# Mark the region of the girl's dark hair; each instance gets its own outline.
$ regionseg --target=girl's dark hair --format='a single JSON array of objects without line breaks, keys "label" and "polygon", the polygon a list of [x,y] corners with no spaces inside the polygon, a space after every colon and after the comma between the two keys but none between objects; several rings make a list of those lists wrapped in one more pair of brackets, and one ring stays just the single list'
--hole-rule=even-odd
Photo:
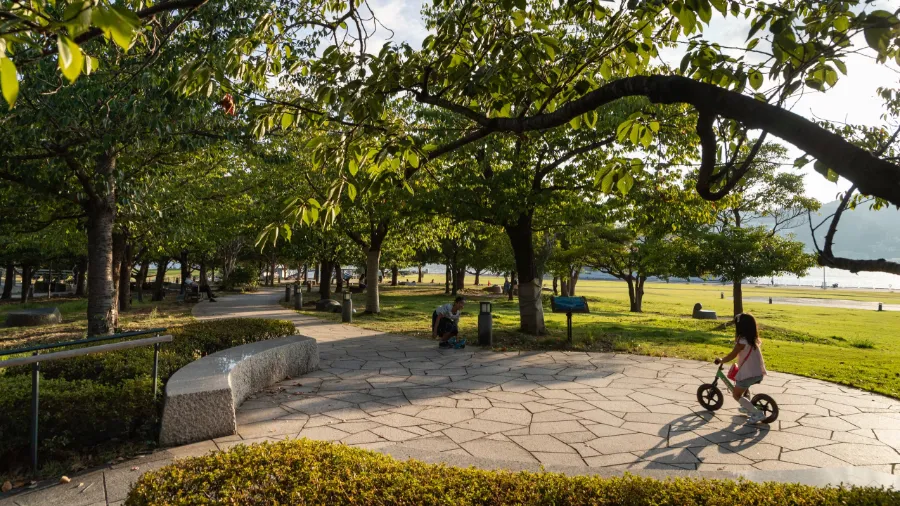
[{"label": "girl's dark hair", "polygon": [[752,348],[756,348],[760,342],[758,327],[755,318],[750,313],[740,313],[734,317],[736,336],[742,338],[746,339]]}]

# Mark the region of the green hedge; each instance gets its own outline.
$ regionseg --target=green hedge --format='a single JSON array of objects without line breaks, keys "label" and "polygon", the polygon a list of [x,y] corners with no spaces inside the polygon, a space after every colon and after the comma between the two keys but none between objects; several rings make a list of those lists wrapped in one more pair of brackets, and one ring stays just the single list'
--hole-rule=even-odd
[{"label": "green hedge", "polygon": [[[126,442],[151,442],[156,440],[162,399],[152,400],[152,346],[41,363],[39,426],[41,462],[93,455]],[[294,325],[289,321],[260,319],[227,319],[192,323],[167,330],[173,335],[173,342],[162,345],[160,353],[160,392],[169,377],[180,368],[205,355],[243,344],[295,334]],[[27,463],[30,442],[31,366],[7,368],[0,377],[0,473],[22,467]]]},{"label": "green hedge", "polygon": [[561,474],[495,471],[453,468],[414,461],[399,461],[385,455],[335,444],[305,440],[291,440],[278,443],[236,447],[230,451],[184,460],[144,475],[135,483],[126,500],[126,506],[224,504],[238,504],[245,506],[280,504],[455,505],[539,504],[544,505],[773,505],[900,505],[900,492],[869,488],[821,488],[792,484],[768,483],[762,484],[743,481],[678,479],[662,481],[628,475],[620,478],[581,476],[570,477]]}]

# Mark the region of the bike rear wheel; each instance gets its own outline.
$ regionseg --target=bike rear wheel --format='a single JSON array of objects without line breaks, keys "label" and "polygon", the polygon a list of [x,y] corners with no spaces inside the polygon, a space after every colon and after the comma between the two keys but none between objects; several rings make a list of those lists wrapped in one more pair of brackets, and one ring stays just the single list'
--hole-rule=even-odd
[{"label": "bike rear wheel", "polygon": [[778,419],[779,409],[777,403],[773,398],[765,394],[757,394],[752,397],[751,402],[754,406],[767,416],[761,422],[768,424],[773,422]]},{"label": "bike rear wheel", "polygon": [[712,384],[702,384],[697,391],[697,400],[703,408],[709,411],[715,411],[721,408],[724,402],[724,396],[719,388]]}]

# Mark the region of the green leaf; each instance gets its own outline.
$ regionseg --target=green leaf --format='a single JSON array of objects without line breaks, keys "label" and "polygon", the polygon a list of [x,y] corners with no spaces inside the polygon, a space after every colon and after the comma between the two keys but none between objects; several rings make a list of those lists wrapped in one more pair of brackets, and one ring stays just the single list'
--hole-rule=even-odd
[{"label": "green leaf", "polygon": [[724,17],[727,13],[727,4],[725,0],[711,0],[711,5],[718,10]]},{"label": "green leaf", "polygon": [[106,38],[113,41],[127,52],[134,40],[136,30],[140,25],[140,19],[131,11],[122,7],[100,7],[93,12],[93,23],[104,32]]},{"label": "green leaf", "polygon": [[347,194],[351,201],[355,201],[357,195],[357,191],[356,187],[352,183],[348,183],[347,188]]},{"label": "green leaf", "polygon": [[294,123],[295,117],[293,113],[286,113],[282,115],[281,122],[282,129],[288,129]]},{"label": "green leaf", "polygon": [[601,191],[605,193],[609,193],[611,191],[615,174],[615,170],[610,169],[604,177],[601,183]]},{"label": "green leaf", "polygon": [[655,133],[659,132],[660,128],[660,123],[657,121],[650,121],[649,124],[650,129]]},{"label": "green leaf", "polygon": [[846,32],[849,28],[849,19],[845,16],[840,16],[842,17],[835,18],[832,25],[835,30],[839,32]]},{"label": "green leaf", "polygon": [[841,60],[836,59],[831,61],[834,63],[834,64],[842,74],[847,75],[847,68],[845,63]]},{"label": "green leaf", "polygon": [[639,129],[635,124],[631,129],[629,138],[630,140],[633,144],[638,144]]},{"label": "green leaf", "polygon": [[84,56],[80,48],[74,41],[63,35],[58,35],[59,66],[63,74],[70,82],[74,82],[81,73],[84,66]]},{"label": "green leaf", "polygon": [[19,86],[16,67],[10,59],[4,57],[0,57],[0,87],[4,98],[8,104],[10,109],[14,108],[19,90]]},{"label": "green leaf", "polygon": [[623,195],[627,195],[633,186],[634,180],[632,174],[628,173],[618,180],[617,185],[616,185],[618,189]]},{"label": "green leaf", "polygon": [[831,169],[825,166],[825,164],[817,160],[814,164],[814,170],[819,173],[823,175],[829,182],[838,183],[839,175]]},{"label": "green leaf", "polygon": [[353,158],[349,161],[348,165],[348,169],[351,175],[355,176],[358,172],[359,167],[358,163],[355,158]]},{"label": "green leaf", "polygon": [[414,195],[414,192],[412,188],[407,181],[404,181],[403,184],[404,188],[412,195]]},{"label": "green leaf", "polygon": [[408,151],[407,153],[406,151],[406,159],[409,164],[414,168],[418,168],[419,166],[419,158],[416,153],[412,151]]},{"label": "green leaf", "polygon": [[829,168],[827,171],[826,175],[826,179],[831,182],[836,183],[837,183],[839,179],[839,175],[831,169]]},{"label": "green leaf", "polygon": [[520,27],[525,24],[525,13],[521,11],[514,11],[512,14],[512,18],[513,22],[516,27]]},{"label": "green leaf", "polygon": [[752,69],[748,74],[748,79],[751,86],[754,90],[758,90],[763,83],[763,76],[760,71],[756,69]]},{"label": "green leaf", "polygon": [[624,141],[628,137],[633,121],[629,119],[621,123],[617,128],[617,140],[620,142]]},{"label": "green leaf", "polygon": [[572,118],[569,123],[572,129],[576,130],[580,129],[580,127],[582,122],[582,118],[581,116],[577,116],[573,118]]},{"label": "green leaf", "polygon": [[308,201],[308,203],[312,206],[317,209],[319,209],[322,207],[320,203],[314,198],[309,198]]},{"label": "green leaf", "polygon": [[881,53],[886,51],[890,42],[891,34],[891,29],[873,26],[864,28],[864,35],[867,42],[870,47]]},{"label": "green leaf", "polygon": [[318,209],[314,207],[308,209],[309,213],[309,220],[314,223],[318,221],[319,215],[319,209]]},{"label": "green leaf", "polygon": [[649,147],[652,142],[653,138],[651,130],[646,128],[642,128],[643,132],[641,136],[641,143],[645,149]]}]

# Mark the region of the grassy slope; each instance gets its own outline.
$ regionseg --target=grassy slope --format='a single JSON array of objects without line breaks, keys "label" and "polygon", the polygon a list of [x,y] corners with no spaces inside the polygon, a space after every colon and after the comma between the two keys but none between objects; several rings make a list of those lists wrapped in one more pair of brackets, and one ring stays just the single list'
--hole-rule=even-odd
[{"label": "grassy slope", "polygon": [[[900,312],[884,312],[746,302],[744,310],[756,315],[762,326],[763,347],[768,367],[772,370],[792,373],[850,385],[900,398],[900,342],[896,337],[900,328]],[[715,322],[694,320],[689,317],[693,304],[699,302],[723,316],[731,313],[732,302],[728,298],[728,288],[717,285],[647,284],[643,314],[628,313],[628,295],[625,283],[583,280],[578,285],[577,294],[587,296],[592,313],[575,315],[573,319],[574,348],[584,350],[617,351],[705,360],[726,354],[733,341],[733,329],[724,327],[724,321]],[[382,313],[378,315],[356,314],[354,323],[369,328],[430,338],[430,314],[435,307],[447,301],[442,285],[425,285],[417,287],[383,287]],[[518,316],[516,303],[495,296],[493,300],[495,346],[499,348],[557,349],[565,347],[566,327],[564,314],[549,314],[549,304],[545,305],[548,335],[540,338],[526,337],[516,331]],[[744,296],[810,297],[900,302],[900,294],[859,291],[745,287]],[[461,323],[461,335],[473,341],[477,339],[477,298],[485,298],[472,287],[465,292],[470,298]],[[354,308],[364,308],[364,294],[354,295]],[[340,315],[323,315],[339,321]],[[727,298],[719,298],[723,290]]]}]

